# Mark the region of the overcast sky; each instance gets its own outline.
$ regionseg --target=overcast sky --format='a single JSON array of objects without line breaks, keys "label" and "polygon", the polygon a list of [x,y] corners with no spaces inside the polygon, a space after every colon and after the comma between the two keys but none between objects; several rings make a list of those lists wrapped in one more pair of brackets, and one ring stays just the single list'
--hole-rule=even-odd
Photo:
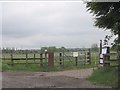
[{"label": "overcast sky", "polygon": [[94,19],[92,15],[88,12],[83,2],[54,2],[50,1],[52,2],[11,2],[1,3],[0,6],[2,3],[2,7],[0,7],[0,11],[2,11],[2,43],[3,47],[7,47],[26,48],[36,48],[52,46],[60,47],[63,46],[69,48],[70,48],[92,47],[90,46],[95,43],[99,44],[99,39],[104,39],[105,35],[109,34],[109,31],[105,31],[101,29],[99,29],[93,26],[94,24]]}]

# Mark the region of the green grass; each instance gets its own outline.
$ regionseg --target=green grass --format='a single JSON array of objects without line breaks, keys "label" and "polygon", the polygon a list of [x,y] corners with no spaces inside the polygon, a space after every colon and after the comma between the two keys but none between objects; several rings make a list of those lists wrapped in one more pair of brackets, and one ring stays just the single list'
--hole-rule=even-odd
[{"label": "green grass", "polygon": [[87,80],[88,80],[94,83],[95,84],[100,84],[104,85],[113,86],[113,87],[117,86],[118,80],[118,70],[117,72],[118,69],[114,67],[115,68],[111,67],[108,67],[110,68],[100,68],[94,71],[92,75],[87,78]]},{"label": "green grass", "polygon": [[13,65],[13,66],[6,64],[2,64],[2,70],[5,71],[34,71],[32,70],[37,71],[39,71],[39,67],[36,65],[28,65],[28,66],[24,64],[20,65],[20,64]]},{"label": "green grass", "polygon": [[88,64],[86,65],[80,64],[82,65],[79,64],[78,66],[72,65],[65,65],[64,67],[62,66],[56,66],[49,68],[51,67],[43,66],[42,67],[39,65],[31,64],[25,65],[27,64],[16,64],[12,66],[13,65],[3,64],[2,65],[2,70],[5,71],[26,71],[30,72],[28,71],[37,72],[41,71],[46,72],[57,71],[70,70],[78,69],[85,68],[92,68],[93,66]]},{"label": "green grass", "polygon": [[2,63],[0,61],[0,71],[2,71]]}]

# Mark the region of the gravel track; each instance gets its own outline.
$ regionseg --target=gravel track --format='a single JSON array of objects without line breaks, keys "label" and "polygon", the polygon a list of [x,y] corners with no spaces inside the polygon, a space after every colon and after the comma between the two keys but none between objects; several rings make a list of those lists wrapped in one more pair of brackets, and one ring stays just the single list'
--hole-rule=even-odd
[{"label": "gravel track", "polygon": [[94,69],[90,68],[88,69],[72,70],[63,71],[53,72],[2,72],[2,88],[111,88],[110,86],[106,86],[96,85],[86,80],[85,78],[92,74],[93,70]]}]

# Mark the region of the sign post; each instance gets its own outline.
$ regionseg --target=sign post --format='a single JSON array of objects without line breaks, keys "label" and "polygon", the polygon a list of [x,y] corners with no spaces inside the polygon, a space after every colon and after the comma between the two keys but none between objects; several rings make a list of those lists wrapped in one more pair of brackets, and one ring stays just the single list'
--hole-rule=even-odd
[{"label": "sign post", "polygon": [[73,52],[73,57],[75,57],[75,64],[77,67],[78,63],[78,52]]},{"label": "sign post", "polygon": [[110,60],[109,62],[110,58],[110,54],[109,56],[110,52],[110,48],[107,46],[103,47],[102,47],[100,56],[99,61],[100,66],[101,66],[105,65],[104,66],[108,65],[109,67],[110,63]]},{"label": "sign post", "polygon": [[47,55],[48,53],[46,48],[45,53],[45,66],[48,66]]},{"label": "sign post", "polygon": [[102,40],[100,40],[100,46],[99,59],[99,65],[102,66],[103,66],[103,60],[102,47]]}]

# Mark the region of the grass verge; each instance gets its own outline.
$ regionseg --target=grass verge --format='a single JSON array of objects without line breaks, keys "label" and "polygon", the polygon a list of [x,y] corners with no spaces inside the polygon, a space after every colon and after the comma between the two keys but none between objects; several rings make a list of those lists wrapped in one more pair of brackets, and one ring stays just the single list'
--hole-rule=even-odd
[{"label": "grass verge", "polygon": [[83,64],[76,66],[72,65],[66,66],[62,67],[64,66],[55,66],[50,68],[46,66],[42,66],[42,67],[38,65],[32,64],[27,64],[29,65],[23,64],[18,64],[11,66],[13,65],[3,64],[2,65],[2,71],[26,71],[30,72],[28,71],[32,72],[30,71],[35,72],[41,72],[39,71],[46,72],[57,71],[70,70],[78,69],[85,68],[91,68],[95,66],[91,65],[88,65],[90,64],[85,65],[81,65]]},{"label": "grass verge", "polygon": [[95,84],[99,84],[103,85],[108,86],[116,87],[118,83],[118,68],[112,67],[108,67],[110,68],[100,68],[95,70],[92,75],[87,78],[87,80],[88,80],[94,83]]}]

